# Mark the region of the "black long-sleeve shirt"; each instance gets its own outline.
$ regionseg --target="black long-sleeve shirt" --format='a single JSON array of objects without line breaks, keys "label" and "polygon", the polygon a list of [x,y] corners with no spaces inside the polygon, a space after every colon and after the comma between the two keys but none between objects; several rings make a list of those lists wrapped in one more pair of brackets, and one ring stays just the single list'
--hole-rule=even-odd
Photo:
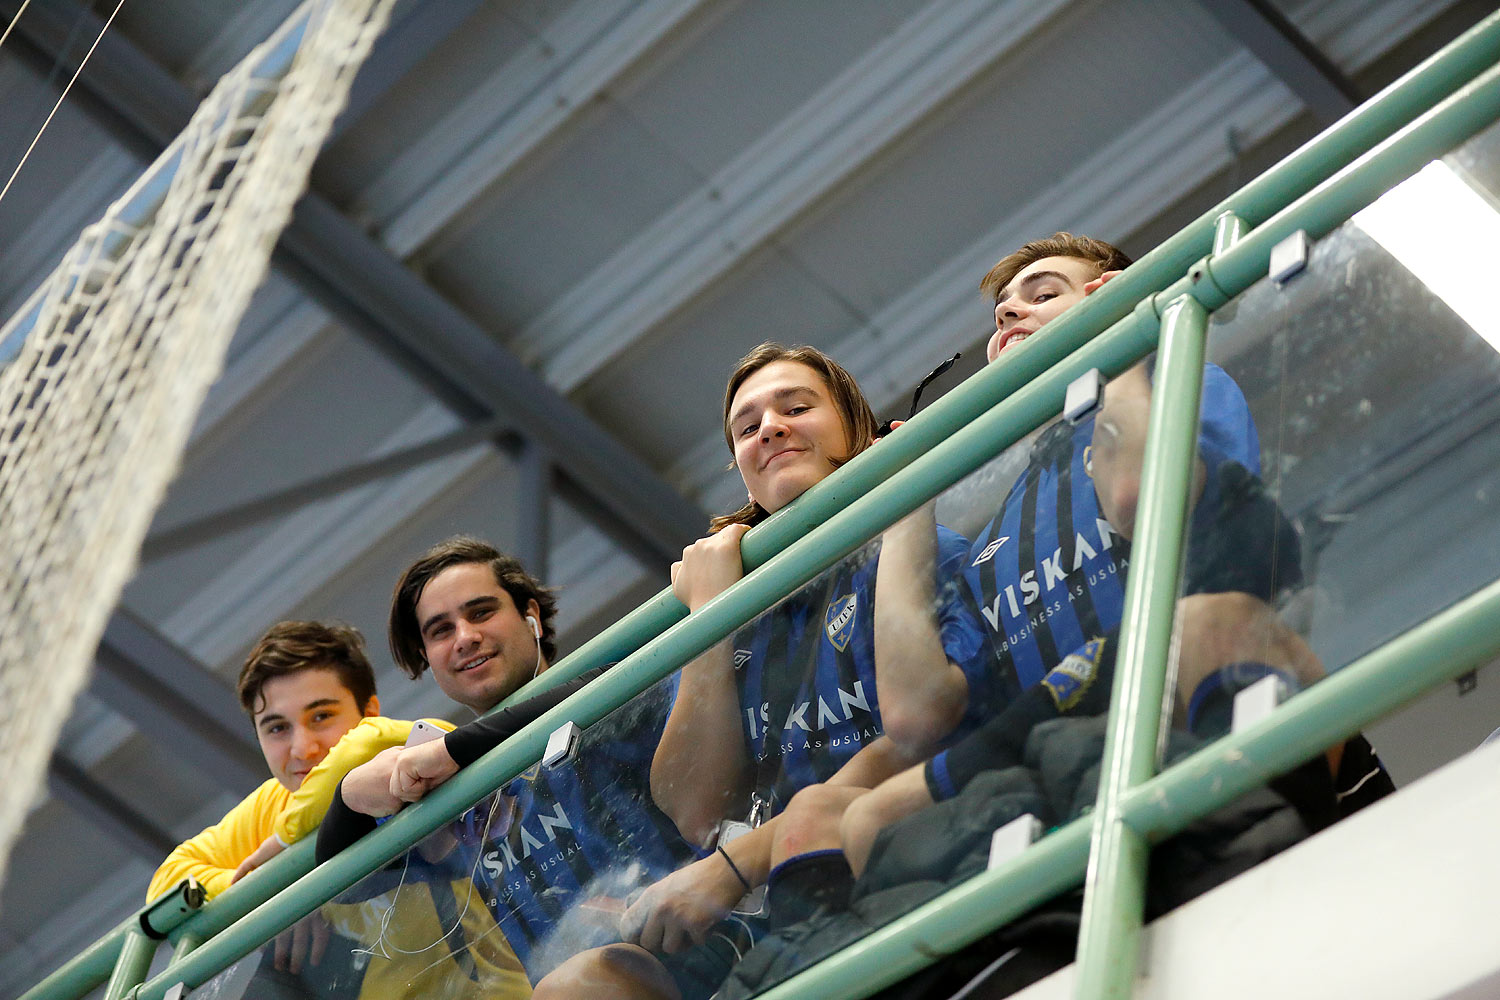
[{"label": "black long-sleeve shirt", "polygon": [[[592,669],[541,694],[478,719],[444,735],[445,746],[451,758],[461,767],[467,767],[491,750],[608,670],[611,664]],[[343,799],[341,782],[319,829],[316,846],[316,861],[322,863],[351,845],[377,826],[376,818],[355,812]]]}]

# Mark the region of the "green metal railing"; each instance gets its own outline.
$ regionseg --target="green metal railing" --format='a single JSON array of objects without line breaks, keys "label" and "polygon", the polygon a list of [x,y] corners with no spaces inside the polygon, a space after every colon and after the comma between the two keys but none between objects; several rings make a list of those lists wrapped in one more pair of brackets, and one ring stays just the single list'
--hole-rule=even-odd
[{"label": "green metal railing", "polygon": [[[1299,695],[1261,724],[1221,740],[1158,775],[1153,773],[1202,368],[1203,334],[1208,315],[1265,275],[1271,247],[1298,228],[1321,237],[1397,182],[1500,116],[1500,18],[1497,13],[1173,237],[995,366],[989,366],[745,537],[745,578],[691,616],[665,590],[512,697],[516,701],[608,661],[620,665],[327,864],[312,870],[311,844],[300,844],[203,907],[159,903],[113,930],[24,995],[23,1000],[73,1000],[109,980],[108,996],[157,1000],[178,982],[194,987],[412,846],[540,758],[549,733],[567,720],[586,726],[674,671],[1058,413],[1067,384],[1090,368],[1117,375],[1160,345],[1159,392],[1150,418],[1140,507],[1099,803],[1093,814],[1052,833],[1016,859],[978,876],[767,992],[771,998],[856,998],[889,984],[1071,888],[1087,883],[1079,959],[1080,997],[1126,997],[1134,979],[1147,846],[1351,734],[1427,689],[1500,653],[1500,633],[1487,627],[1500,609],[1500,582],[1475,594]],[[167,971],[142,984],[155,937],[166,933],[178,944]]]},{"label": "green metal railing", "polygon": [[1130,573],[1127,578],[1124,615],[1091,846],[1091,863],[1080,932],[1080,995],[1113,996],[1120,977],[1133,966],[1144,907],[1150,842],[1124,819],[1119,807],[1125,793],[1153,777],[1167,680],[1173,616],[1194,461],[1209,313],[1194,299],[1184,294],[1169,305],[1163,317],[1157,372],[1158,385],[1150,415]]}]

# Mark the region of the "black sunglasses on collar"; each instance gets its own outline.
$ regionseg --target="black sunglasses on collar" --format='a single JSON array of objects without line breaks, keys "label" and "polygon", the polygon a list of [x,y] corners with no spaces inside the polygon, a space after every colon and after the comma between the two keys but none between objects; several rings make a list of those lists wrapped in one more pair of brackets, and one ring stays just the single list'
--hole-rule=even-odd
[{"label": "black sunglasses on collar", "polygon": [[[954,364],[961,358],[961,352],[957,352],[949,359],[940,364],[918,383],[913,395],[907,420],[915,416],[918,411],[919,401],[923,392],[928,385],[951,369]],[[877,437],[884,437],[893,431],[894,419],[889,419],[882,423],[877,430]]]}]

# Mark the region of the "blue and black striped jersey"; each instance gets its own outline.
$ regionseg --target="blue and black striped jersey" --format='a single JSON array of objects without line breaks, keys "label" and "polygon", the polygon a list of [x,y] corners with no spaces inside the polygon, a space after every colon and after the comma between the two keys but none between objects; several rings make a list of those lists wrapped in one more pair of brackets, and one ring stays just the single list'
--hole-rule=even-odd
[{"label": "blue and black striped jersey", "polygon": [[[876,689],[873,617],[873,601],[878,554],[849,558],[733,636],[733,653],[740,699],[742,735],[759,774],[774,776],[757,784],[771,786],[773,810],[780,810],[797,790],[830,778],[861,748],[883,732]],[[942,641],[951,661],[968,666],[971,699],[984,700],[983,688],[990,678],[980,654],[982,639],[972,626],[958,575],[968,550],[968,541],[949,529],[939,528],[936,613]]]},{"label": "blue and black striped jersey", "polygon": [[[985,634],[1002,696],[1011,696],[1037,683],[1069,653],[1120,625],[1129,545],[1105,520],[1093,484],[1090,453],[1095,421],[1090,417],[1075,425],[1060,421],[1045,430],[1032,444],[1028,466],[1010,489],[999,512],[973,542],[963,573],[978,613],[973,620]],[[1217,468],[1228,459],[1259,473],[1259,439],[1247,405],[1236,383],[1218,366],[1205,365],[1198,450],[1208,472],[1205,491],[1195,510],[1195,517],[1216,509]]]},{"label": "blue and black striped jersey", "polygon": [[630,718],[610,717],[589,730],[573,758],[552,767],[535,766],[505,785],[499,792],[460,818],[460,860],[473,874],[500,927],[534,983],[567,957],[589,948],[619,941],[612,913],[578,903],[597,898],[621,900],[697,857],[649,796],[650,765],[665,722],[665,690],[657,687],[620,710]]}]

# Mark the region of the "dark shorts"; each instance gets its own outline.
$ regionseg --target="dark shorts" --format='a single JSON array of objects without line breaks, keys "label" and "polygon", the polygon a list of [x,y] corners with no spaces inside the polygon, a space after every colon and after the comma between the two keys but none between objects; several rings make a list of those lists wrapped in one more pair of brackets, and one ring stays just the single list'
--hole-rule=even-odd
[{"label": "dark shorts", "polygon": [[731,915],[712,929],[703,945],[678,953],[659,957],[681,992],[683,1000],[708,1000],[722,985],[735,965],[767,930],[764,916],[745,917]]}]

